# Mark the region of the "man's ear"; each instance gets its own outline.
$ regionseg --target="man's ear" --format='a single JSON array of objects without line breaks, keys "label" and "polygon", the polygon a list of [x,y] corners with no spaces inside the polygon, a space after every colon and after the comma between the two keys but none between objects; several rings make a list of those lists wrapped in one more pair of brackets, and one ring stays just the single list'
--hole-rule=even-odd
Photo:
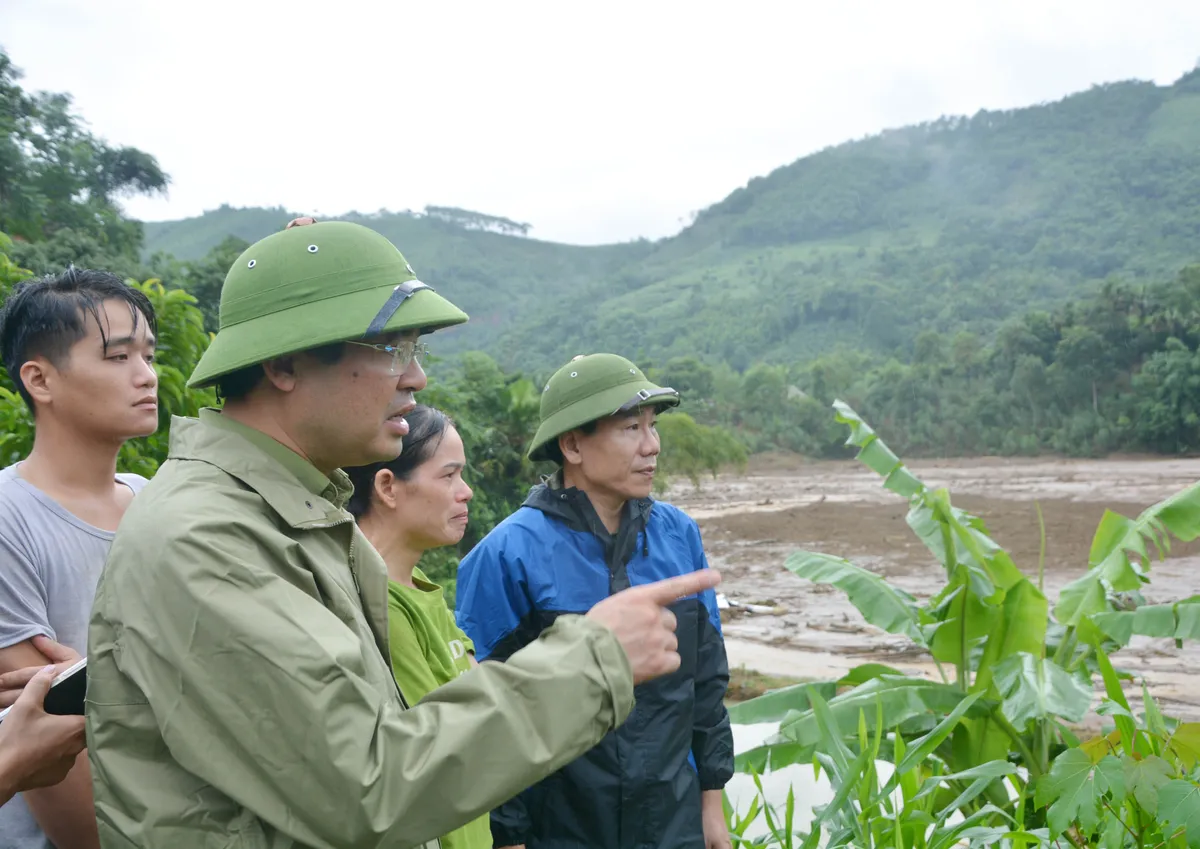
[{"label": "man's ear", "polygon": [[385,506],[391,509],[395,509],[397,502],[396,490],[398,481],[392,471],[385,468],[377,472],[373,481],[373,488],[374,496]]},{"label": "man's ear", "polygon": [[51,402],[52,394],[52,387],[57,371],[48,361],[41,357],[37,357],[22,364],[19,370],[18,378],[24,386],[26,390],[36,403],[46,405]]},{"label": "man's ear", "polygon": [[558,444],[566,463],[578,465],[582,463],[580,446],[581,438],[581,433],[577,430],[572,430],[558,436]]},{"label": "man's ear", "polygon": [[291,356],[283,356],[262,363],[263,370],[268,380],[280,391],[289,392],[295,388],[296,382],[295,358]]}]

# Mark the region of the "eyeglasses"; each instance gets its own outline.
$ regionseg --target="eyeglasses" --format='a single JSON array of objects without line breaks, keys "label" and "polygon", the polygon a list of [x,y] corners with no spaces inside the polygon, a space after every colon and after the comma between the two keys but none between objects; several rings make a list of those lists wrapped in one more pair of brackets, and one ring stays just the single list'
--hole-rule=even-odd
[{"label": "eyeglasses", "polygon": [[404,339],[397,345],[389,345],[381,343],[368,343],[349,340],[349,344],[359,345],[389,354],[391,358],[389,369],[390,373],[397,376],[403,374],[414,360],[420,365],[429,351],[424,342],[414,339]]}]

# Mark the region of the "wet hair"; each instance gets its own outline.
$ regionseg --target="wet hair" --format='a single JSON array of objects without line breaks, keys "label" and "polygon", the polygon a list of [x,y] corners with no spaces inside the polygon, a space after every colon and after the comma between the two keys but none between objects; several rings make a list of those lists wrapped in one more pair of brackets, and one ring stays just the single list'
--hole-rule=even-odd
[{"label": "wet hair", "polygon": [[404,417],[409,425],[409,433],[403,438],[403,447],[399,456],[392,460],[344,469],[353,484],[354,492],[346,507],[358,520],[369,512],[377,473],[384,469],[391,471],[398,479],[406,481],[410,479],[414,471],[430,459],[439,447],[448,428],[454,427],[454,421],[442,411],[426,405],[418,405]]},{"label": "wet hair", "polygon": [[[238,400],[249,394],[261,381],[266,376],[261,364],[254,364],[221,376],[216,382],[216,395],[221,400]],[[304,350],[325,365],[334,365],[341,359],[345,346],[342,341]]]},{"label": "wet hair", "polygon": [[99,327],[105,351],[110,341],[99,313],[105,301],[116,300],[130,308],[135,333],[142,319],[146,321],[150,334],[157,335],[156,315],[153,306],[145,294],[110,272],[72,267],[58,275],[51,275],[17,284],[0,310],[0,360],[27,405],[36,412],[32,399],[19,375],[21,365],[40,355],[59,368],[66,359],[72,347],[87,335],[87,316],[91,315]]}]

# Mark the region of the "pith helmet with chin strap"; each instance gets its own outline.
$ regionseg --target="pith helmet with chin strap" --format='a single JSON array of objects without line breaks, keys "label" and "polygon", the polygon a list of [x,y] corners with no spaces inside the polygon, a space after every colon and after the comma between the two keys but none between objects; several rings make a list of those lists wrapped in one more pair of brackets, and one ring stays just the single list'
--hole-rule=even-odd
[{"label": "pith helmet with chin strap", "polygon": [[221,288],[218,331],[188,380],[189,387],[210,386],[226,374],[291,353],[327,344],[416,329],[421,334],[468,321],[468,315],[419,280],[400,251],[379,233],[356,223],[336,221],[311,223],[299,218],[292,225],[249,246],[232,265]]},{"label": "pith helmet with chin strap", "polygon": [[560,435],[593,421],[648,406],[667,408],[680,404],[680,395],[676,390],[651,383],[633,362],[614,354],[601,353],[576,357],[553,374],[545,386],[541,399],[539,426],[527,455],[533,461],[550,459],[546,451]]}]

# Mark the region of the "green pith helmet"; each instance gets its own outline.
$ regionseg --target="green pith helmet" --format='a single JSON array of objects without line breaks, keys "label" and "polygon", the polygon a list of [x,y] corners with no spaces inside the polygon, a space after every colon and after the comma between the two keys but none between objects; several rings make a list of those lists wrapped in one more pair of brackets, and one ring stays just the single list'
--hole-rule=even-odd
[{"label": "green pith helmet", "polygon": [[222,286],[219,313],[219,330],[188,380],[189,387],[210,386],[223,375],[300,350],[385,333],[416,329],[423,333],[468,321],[466,314],[419,280],[400,251],[379,233],[356,223],[332,221],[297,226],[272,234],[248,247],[232,265]]},{"label": "green pith helmet", "polygon": [[593,421],[627,410],[646,406],[673,407],[680,403],[679,393],[673,389],[656,386],[630,361],[617,355],[603,353],[576,357],[554,373],[546,384],[541,397],[539,426],[527,456],[534,461],[549,459],[546,451],[560,435]]}]

